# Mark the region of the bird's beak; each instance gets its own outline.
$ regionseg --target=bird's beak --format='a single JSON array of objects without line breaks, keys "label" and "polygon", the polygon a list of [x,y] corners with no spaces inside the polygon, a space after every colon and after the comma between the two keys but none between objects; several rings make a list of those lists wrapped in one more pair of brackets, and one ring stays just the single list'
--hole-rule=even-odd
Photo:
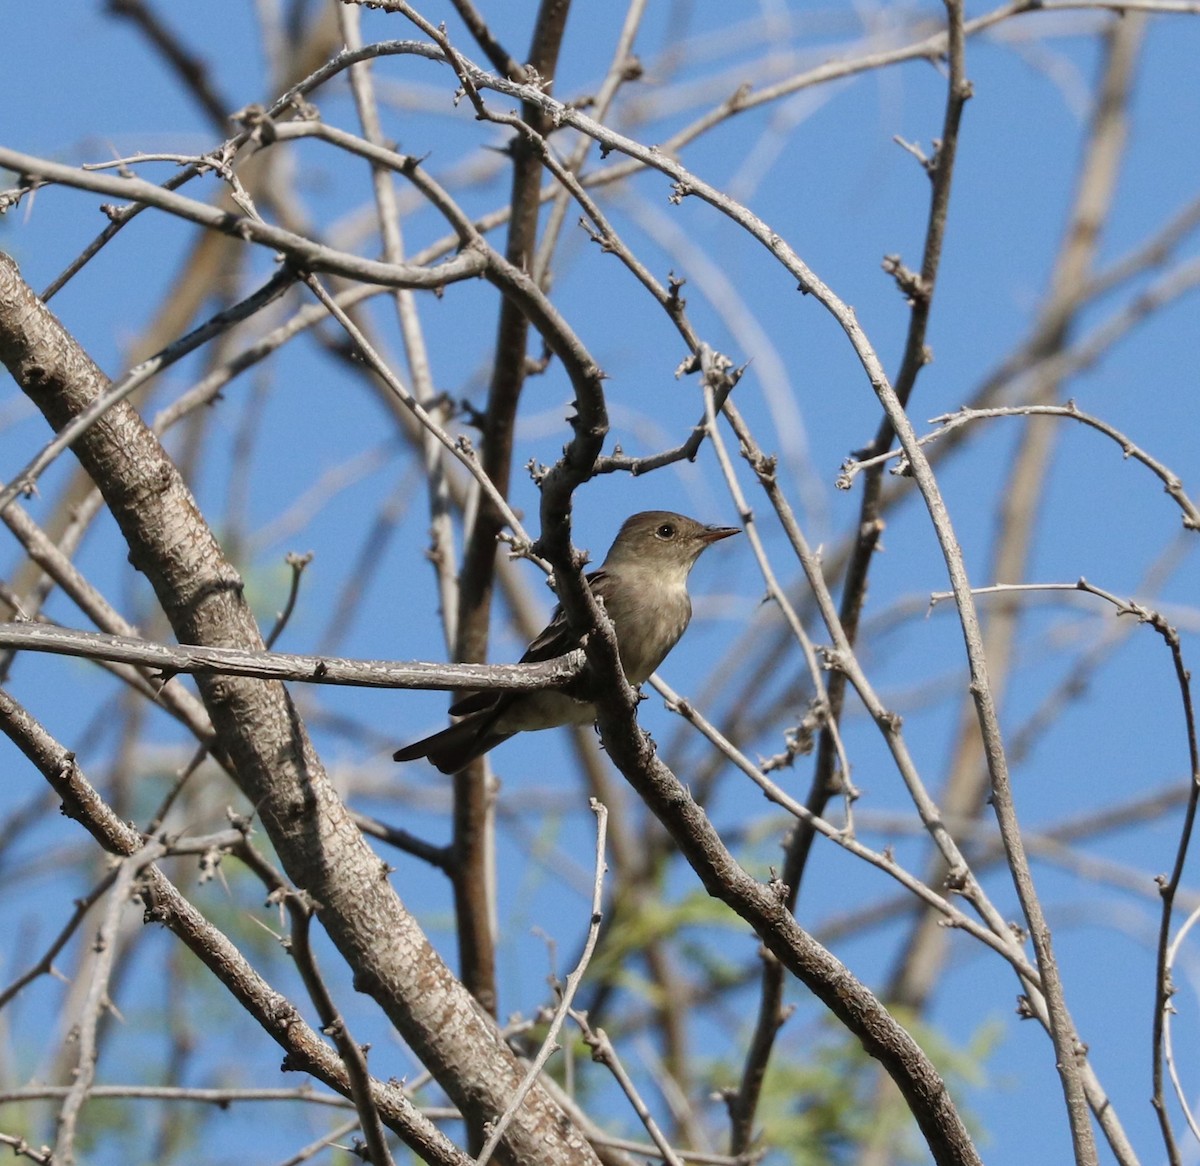
[{"label": "bird's beak", "polygon": [[706,546],[736,534],[741,533],[740,528],[713,526],[707,526],[699,536]]}]

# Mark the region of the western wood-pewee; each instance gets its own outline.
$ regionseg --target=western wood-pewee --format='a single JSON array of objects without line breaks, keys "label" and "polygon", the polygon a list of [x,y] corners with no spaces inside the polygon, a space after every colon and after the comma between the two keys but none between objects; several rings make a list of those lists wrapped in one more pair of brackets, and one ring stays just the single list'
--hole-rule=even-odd
[{"label": "western wood-pewee", "polygon": [[[613,624],[625,676],[635,687],[648,679],[681,637],[692,615],[686,580],[701,553],[713,543],[740,532],[738,528],[709,526],[667,510],[636,513],[624,523],[600,568],[586,577],[593,594],[603,600],[606,613]],[[530,692],[478,692],[465,696],[451,707],[450,714],[464,718],[451,727],[395,752],[396,762],[426,757],[443,773],[452,774],[516,733],[596,720],[596,706],[555,689]],[[529,646],[522,658],[523,663],[541,662],[561,656],[581,645],[559,606],[549,624]]]}]

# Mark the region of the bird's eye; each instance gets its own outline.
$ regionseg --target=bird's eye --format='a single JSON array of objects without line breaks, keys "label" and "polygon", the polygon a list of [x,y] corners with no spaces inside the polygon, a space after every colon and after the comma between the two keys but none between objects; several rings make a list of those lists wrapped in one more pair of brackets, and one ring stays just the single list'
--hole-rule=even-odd
[{"label": "bird's eye", "polygon": [[669,523],[662,523],[657,527],[655,532],[657,537],[663,540],[669,540],[674,538],[676,532],[673,524]]}]

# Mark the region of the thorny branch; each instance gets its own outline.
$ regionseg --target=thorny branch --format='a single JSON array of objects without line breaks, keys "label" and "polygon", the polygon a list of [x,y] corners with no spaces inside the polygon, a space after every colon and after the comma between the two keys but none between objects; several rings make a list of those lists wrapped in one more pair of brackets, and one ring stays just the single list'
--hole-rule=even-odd
[{"label": "thorny branch", "polygon": [[[238,129],[208,154],[132,153],[112,164],[69,166],[0,146],[0,161],[17,171],[16,187],[0,197],[7,207],[54,183],[123,200],[107,209],[110,227],[52,285],[53,292],[82,271],[86,263],[148,208],[199,226],[203,240],[224,233],[230,253],[282,255],[284,266],[259,294],[241,299],[222,290],[223,304],[208,326],[164,347],[97,399],[0,494],[3,517],[29,555],[94,620],[102,635],[70,631],[38,621],[52,585],[0,586],[0,597],[22,622],[0,625],[0,648],[81,655],[119,667],[137,691],[166,705],[200,743],[187,762],[172,756],[157,812],[124,809],[133,767],[114,767],[112,812],[82,787],[74,760],[47,743],[16,704],[0,705],[8,732],[48,777],[74,792],[66,801],[105,845],[126,857],[42,948],[48,953],[0,995],[0,1006],[53,967],[78,930],[90,904],[128,871],[137,870],[156,918],[162,919],[219,974],[290,1058],[356,1098],[373,1141],[372,1159],[388,1154],[375,1113],[408,1140],[426,1139],[418,1153],[436,1163],[466,1158],[414,1122],[395,1092],[368,1076],[350,1041],[341,1060],[300,1025],[157,869],[127,856],[156,845],[166,816],[209,811],[194,777],[209,747],[228,775],[254,774],[264,790],[272,767],[245,750],[235,760],[224,746],[231,736],[175,674],[194,673],[212,707],[236,678],[297,683],[297,705],[319,724],[324,712],[307,683],[418,688],[536,687],[568,683],[583,665],[583,653],[550,666],[402,665],[320,655],[288,656],[245,648],[244,628],[213,645],[189,633],[177,647],[150,616],[144,633],[123,618],[69,560],[101,503],[93,498],[68,523],[65,538],[36,526],[15,500],[71,441],[93,442],[115,405],[186,353],[209,361],[192,387],[160,410],[163,424],[183,421],[191,464],[211,438],[221,390],[256,366],[265,386],[273,375],[273,357],[310,338],[387,404],[388,419],[402,433],[408,475],[389,475],[398,494],[417,496],[424,482],[443,641],[452,659],[482,659],[493,621],[490,604],[495,571],[510,615],[527,640],[541,625],[537,604],[496,556],[498,538],[553,569],[560,597],[573,627],[587,634],[586,661],[608,684],[601,720],[605,759],[586,728],[577,733],[580,753],[592,763],[591,782],[612,758],[666,829],[621,804],[619,786],[611,813],[615,876],[608,926],[641,925],[649,938],[635,951],[665,1003],[650,1006],[671,1066],[688,1064],[687,1015],[695,1002],[722,999],[717,970],[670,966],[686,946],[666,927],[657,932],[640,918],[669,893],[671,863],[684,854],[709,892],[731,906],[758,932],[765,958],[759,1032],[751,1037],[733,1115],[732,1156],[705,1152],[703,1125],[678,1105],[675,1130],[655,1120],[653,1100],[627,1088],[631,1105],[647,1122],[655,1148],[609,1139],[565,1096],[555,1130],[584,1131],[597,1155],[616,1164],[624,1155],[660,1154],[664,1160],[740,1163],[753,1153],[768,1064],[783,1055],[776,1038],[785,970],[796,976],[889,1066],[941,1162],[976,1159],[945,1085],[876,998],[797,924],[795,909],[810,838],[819,835],[899,882],[907,899],[938,911],[941,921],[1008,961],[1024,983],[1025,1007],[1054,1033],[1079,1161],[1091,1161],[1085,1096],[1122,1163],[1134,1161],[1109,1101],[1076,1042],[1026,856],[1049,853],[1032,839],[1026,848],[1016,820],[975,597],[929,458],[964,448],[973,420],[1035,412],[1026,404],[996,406],[1029,378],[1064,378],[1082,373],[1165,304],[1179,302],[1200,277],[1177,257],[1195,232],[1194,205],[1105,270],[1079,283],[1077,306],[1100,304],[1129,281],[1167,263],[1168,271],[1147,290],[1120,305],[1090,334],[1049,354],[1031,344],[997,366],[968,409],[939,419],[938,433],[917,439],[906,416],[911,391],[931,355],[926,345],[947,224],[963,106],[970,94],[963,47],[969,38],[1002,34],[1018,19],[1023,33],[1048,11],[1084,13],[1076,28],[1100,28],[1098,12],[1196,12],[1186,3],[1007,3],[970,21],[948,2],[948,20],[940,27],[921,17],[884,31],[867,22],[853,49],[814,69],[792,50],[792,30],[778,44],[768,44],[752,84],[720,76],[688,95],[690,37],[646,70],[634,52],[646,6],[634,2],[592,94],[567,94],[555,78],[570,5],[544,0],[534,24],[527,61],[518,60],[470,0],[452,6],[494,72],[472,64],[454,39],[403,0],[378,4],[415,22],[425,40],[364,43],[358,9],[324,11],[305,43],[297,10],[274,27],[263,9],[264,35],[275,63],[294,57],[294,74],[275,85],[288,91],[264,109],[249,107],[235,117]],[[738,682],[731,667],[698,706],[656,682],[671,707],[709,751],[702,767],[676,766],[682,785],[636,727],[636,695],[624,685],[610,624],[581,583],[582,557],[572,544],[572,508],[579,488],[599,473],[632,477],[688,463],[705,464],[711,450],[748,535],[773,611],[783,618],[762,617],[778,666],[759,667],[727,718],[718,707]],[[908,304],[908,331],[895,380],[837,289],[802,258],[779,224],[751,213],[687,147],[711,130],[736,118],[765,144],[778,130],[746,116],[773,104],[788,118],[788,97],[905,61],[929,61],[945,71],[941,130],[931,146],[908,146],[930,179],[928,213],[920,269],[910,269],[901,255],[884,260]],[[868,479],[858,528],[831,551],[808,542],[806,519],[791,508],[786,458],[781,465],[758,446],[753,421],[759,388],[721,352],[714,336],[742,335],[726,326],[733,312],[711,300],[689,315],[682,293],[687,271],[659,279],[664,264],[622,227],[604,189],[644,171],[667,176],[673,204],[701,200],[755,243],[835,320],[884,411],[874,441],[844,472]],[[1019,933],[983,893],[975,876],[988,852],[978,826],[969,829],[929,795],[898,714],[867,675],[871,628],[859,628],[885,515],[910,491],[885,487],[884,464],[892,457],[918,486],[943,550],[970,666],[995,803],[1027,922],[1033,933],[1036,965]],[[598,358],[614,349],[597,323],[574,311],[561,228],[573,202],[582,213],[591,253],[617,259],[624,288],[654,304],[683,344],[677,375],[700,373],[698,390],[672,411],[670,427],[633,457],[619,447],[604,451],[611,406],[634,399],[616,382],[606,392]],[[496,1010],[493,904],[498,880],[488,821],[495,795],[479,773],[459,784],[462,797],[452,844],[438,847],[366,813],[344,814],[309,746],[296,705],[284,719],[293,727],[274,762],[276,774],[290,771],[298,740],[304,778],[297,788],[313,791],[293,820],[338,827],[309,848],[340,874],[337,855],[358,836],[351,823],[455,878],[463,974],[485,1008]],[[391,57],[435,72],[438,102],[459,85],[462,109],[510,135],[501,149],[513,183],[505,206],[481,201],[440,145],[430,161],[403,152],[387,139],[394,102],[431,99],[367,63]],[[851,812],[857,726],[842,719],[844,694],[858,693],[951,874],[946,886],[921,881],[884,846],[867,846]],[[573,434],[560,460],[534,479],[541,488],[540,539],[522,528],[519,483],[509,487],[518,424],[531,410],[525,389],[530,374],[565,375],[574,399]],[[1189,689],[1178,632],[1149,606],[1122,609],[1149,620],[1170,643],[1184,697],[1193,780],[1174,866],[1163,882],[1156,989],[1155,1103],[1168,1134],[1162,1068],[1170,990],[1172,904],[1181,903],[1183,868],[1200,786]],[[752,878],[706,817],[721,814],[730,780],[747,779],[794,823],[782,878]],[[487,384],[487,408],[457,402],[449,386],[461,361],[431,349],[423,326],[433,312],[476,303],[475,276],[489,282],[496,319],[459,318],[463,350],[479,331],[495,338],[475,380]],[[348,173],[370,165],[371,193],[364,211],[340,223],[310,222],[308,196],[292,188],[285,162],[331,157]],[[518,1090],[533,1088],[544,1099],[558,1087],[500,1056],[501,1084],[485,1099],[478,1081],[456,1096],[478,1148],[485,1123],[503,1112],[492,1141],[526,1118]],[[210,117],[220,118],[219,100],[200,56],[138,4],[113,5],[137,20]],[[1108,423],[1068,405],[1042,411],[1069,415],[1120,443],[1124,453],[1155,473],[1182,512],[1185,529],[1200,529],[1200,518],[1179,477]],[[337,776],[349,791],[421,806],[417,782],[349,762]],[[526,853],[554,872],[578,872],[568,845],[536,847],[537,830],[508,807],[500,822]],[[334,739],[379,754],[393,727],[369,724],[365,714],[331,714],[323,725]],[[81,1074],[62,1095],[61,1156],[69,1159],[80,1105],[97,1093],[81,1060]],[[408,382],[388,352],[389,334],[370,313],[370,297],[390,288]],[[769,508],[757,515],[721,434],[726,423],[763,490]],[[805,750],[819,736],[812,791],[807,801],[795,796],[776,771],[805,764]],[[344,929],[362,897],[333,895],[317,915],[351,948]],[[603,969],[605,934],[591,971],[602,1007],[622,1000],[621,973]],[[338,110],[330,82],[347,73],[360,133],[331,124]],[[317,299],[289,315],[272,299],[295,279],[302,279]],[[735,574],[722,584],[731,595],[707,596],[697,615],[730,603],[740,623],[748,596],[732,596]],[[452,1026],[432,1025],[422,1056],[441,1065]],[[152,157],[183,167],[158,185],[135,175]],[[654,107],[645,98],[664,85],[669,126],[656,147]],[[198,177],[217,178],[219,206],[180,190]],[[401,621],[411,617],[409,578],[387,581]],[[416,211],[429,208],[450,232],[431,242]],[[1095,656],[1052,707],[1063,709],[1087,683]],[[270,830],[285,830],[280,805],[256,795]],[[362,985],[385,1008],[390,1006],[376,963]],[[823,817],[828,795],[841,792],[847,808],[839,826]],[[121,818],[133,815],[151,823],[146,837],[119,834]],[[731,650],[752,668],[768,656],[748,650],[756,631]],[[462,416],[483,429],[482,445],[455,433]],[[568,783],[536,810],[573,805]],[[755,821],[738,822],[738,837],[752,858]],[[771,677],[791,673],[787,693],[765,699]],[[371,561],[371,536],[357,561],[363,575],[386,569]],[[378,869],[365,872],[357,892],[379,895]],[[357,608],[367,588],[362,578],[340,592]],[[102,1003],[103,977],[93,985],[87,1015],[94,1020]],[[296,899],[302,949],[312,901]],[[778,567],[790,555],[804,575],[799,588]],[[34,1161],[47,1154],[4,1134],[3,1140]],[[600,903],[594,903],[585,956],[597,937]],[[318,985],[324,1021],[345,1036]],[[765,738],[774,756],[754,762],[752,745]],[[460,285],[440,303],[416,295]],[[190,282],[210,293],[216,277],[201,274]],[[329,629],[349,627],[344,610],[329,620]],[[425,948],[412,965],[440,964]],[[499,155],[475,174],[498,174]],[[425,245],[410,254],[400,231]],[[298,572],[280,629],[293,612]],[[127,896],[110,890],[110,915]],[[787,57],[784,67],[771,73],[768,58]],[[233,571],[220,582],[241,594]],[[145,765],[127,734],[128,756]],[[95,717],[94,734],[104,734],[103,711]],[[954,905],[958,893],[979,918]],[[813,628],[824,628],[829,644],[821,645]],[[463,565],[454,538],[462,529]],[[503,244],[488,236],[506,226]]]}]

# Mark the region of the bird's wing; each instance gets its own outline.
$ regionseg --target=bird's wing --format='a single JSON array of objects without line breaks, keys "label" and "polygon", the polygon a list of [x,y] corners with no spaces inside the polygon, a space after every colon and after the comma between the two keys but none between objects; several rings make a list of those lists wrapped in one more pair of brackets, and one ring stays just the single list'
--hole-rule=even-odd
[{"label": "bird's wing", "polygon": [[[554,609],[549,623],[529,645],[521,658],[520,663],[536,663],[548,661],[566,654],[579,646],[579,639],[571,630],[562,608],[560,604]],[[466,695],[450,708],[451,715],[460,716],[491,708],[503,698],[513,694],[485,690]],[[587,575],[586,580],[594,593],[603,595],[607,573],[601,568]]]},{"label": "bird's wing", "polygon": [[493,690],[483,690],[468,694],[453,704],[448,711],[451,716],[463,716],[495,707],[501,698],[509,694]]},{"label": "bird's wing", "polygon": [[[557,605],[547,626],[529,645],[520,662],[525,663],[544,662],[564,655],[580,646],[579,637],[571,630],[561,605]],[[603,596],[609,574],[602,568],[586,575],[585,579],[593,593]]]}]

